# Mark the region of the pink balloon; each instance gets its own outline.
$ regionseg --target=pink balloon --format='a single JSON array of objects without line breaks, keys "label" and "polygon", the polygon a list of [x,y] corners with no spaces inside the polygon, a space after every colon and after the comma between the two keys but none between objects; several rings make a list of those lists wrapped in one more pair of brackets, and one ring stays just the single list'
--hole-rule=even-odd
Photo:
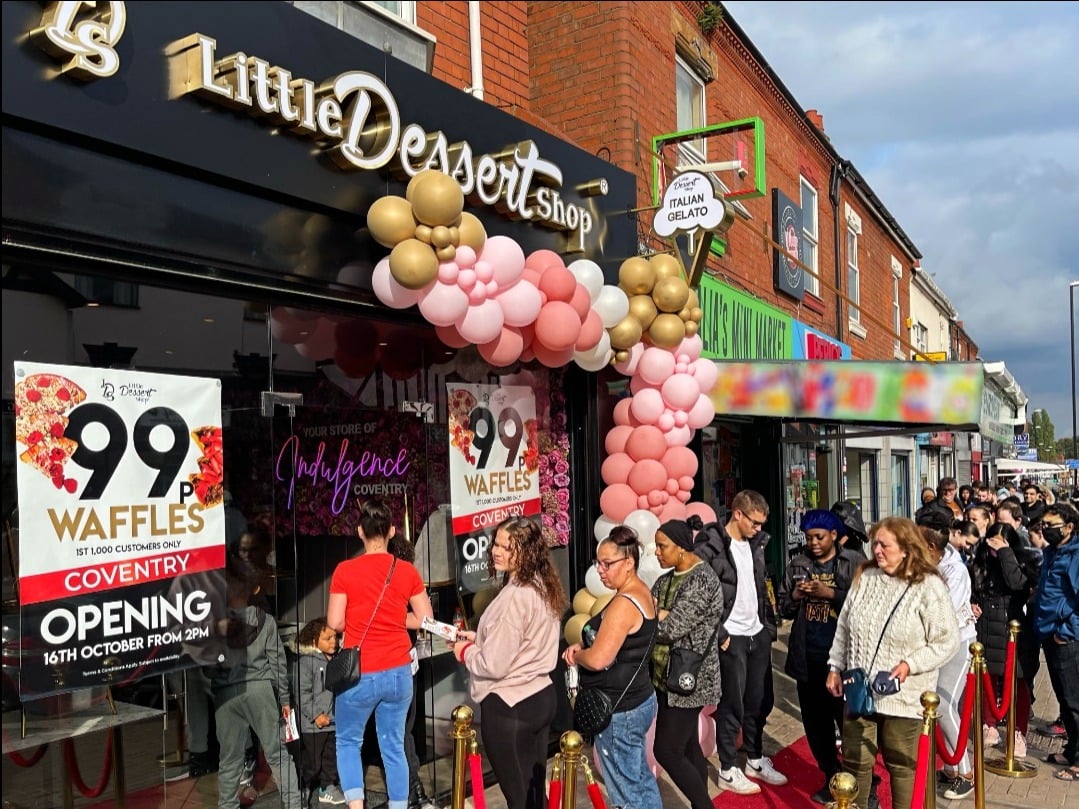
[{"label": "pink balloon", "polygon": [[605,484],[610,485],[618,483],[625,484],[635,463],[629,455],[623,452],[619,452],[610,455],[605,459],[601,467],[601,477]]},{"label": "pink balloon", "polygon": [[632,429],[632,432],[626,442],[625,451],[636,461],[647,459],[660,460],[668,449],[664,435],[658,428],[648,425],[643,425]]},{"label": "pink balloon", "polygon": [[[536,341],[555,351],[569,349],[572,357],[572,349],[580,334],[582,324],[571,306],[567,303],[559,301],[550,301],[541,308],[536,324]],[[566,270],[567,275],[576,283],[575,278]]]},{"label": "pink balloon", "polygon": [[691,491],[680,490],[675,494],[675,498],[679,501],[683,503],[687,503],[691,496]]},{"label": "pink balloon", "polygon": [[[593,310],[589,309],[582,324],[581,330],[575,345],[576,351],[588,351],[594,349],[599,343],[604,333],[602,321],[597,313]],[[584,287],[579,287],[579,289],[584,289]]]},{"label": "pink balloon", "polygon": [[662,522],[669,520],[684,520],[686,516],[686,505],[676,498],[670,498],[664,505],[658,516]]},{"label": "pink balloon", "polygon": [[468,245],[460,245],[456,248],[455,255],[455,262],[461,266],[465,266],[474,267],[477,261],[477,255],[474,249]]},{"label": "pink balloon", "polygon": [[630,390],[634,395],[643,390],[652,389],[658,390],[658,388],[648,383],[639,375],[635,375],[630,378]]},{"label": "pink balloon", "polygon": [[547,296],[549,301],[570,302],[578,285],[576,278],[569,270],[563,267],[548,267],[541,275],[539,287]]},{"label": "pink balloon", "polygon": [[519,331],[512,327],[504,326],[498,338],[492,342],[479,345],[478,350],[481,356],[493,366],[502,367],[509,365],[519,360],[523,345],[523,340]]},{"label": "pink balloon", "polygon": [[681,427],[676,426],[665,433],[661,433],[664,437],[667,447],[684,447],[688,445],[692,439],[693,433],[691,429],[687,426]]},{"label": "pink balloon", "polygon": [[687,373],[671,375],[662,385],[661,391],[663,400],[674,410],[689,410],[696,404],[700,395],[700,388],[695,378]]},{"label": "pink balloon", "polygon": [[699,468],[699,462],[696,454],[690,448],[683,446],[668,448],[661,460],[670,477],[679,478],[686,476],[691,478],[696,475]]},{"label": "pink balloon", "polygon": [[687,425],[688,417],[685,411],[681,410],[675,410],[673,413],[673,419],[675,427],[683,427]]},{"label": "pink balloon", "polygon": [[272,307],[270,311],[270,331],[274,338],[281,342],[293,345],[304,341],[311,331],[310,324],[304,321],[298,321],[283,307]]},{"label": "pink balloon", "polygon": [[702,521],[706,525],[717,520],[717,516],[715,510],[709,505],[703,502],[697,501],[687,504],[687,516],[698,516]]},{"label": "pink balloon", "polygon": [[630,411],[634,417],[644,424],[655,424],[663,413],[665,405],[661,393],[653,388],[647,388],[636,393],[631,400]]},{"label": "pink balloon", "polygon": [[656,488],[661,488],[669,495],[675,495],[679,490],[678,481],[673,479],[666,479],[661,487]]},{"label": "pink balloon", "polygon": [[389,258],[384,258],[376,264],[371,277],[372,287],[379,300],[387,306],[398,309],[403,309],[416,304],[422,299],[425,293],[432,285],[430,284],[418,290],[410,290],[400,285],[392,276],[389,266]]},{"label": "pink balloon", "polygon": [[605,450],[608,455],[625,452],[626,446],[629,438],[633,433],[635,428],[629,426],[621,425],[613,428],[608,432],[605,438]]},{"label": "pink balloon", "polygon": [[637,367],[645,349],[644,345],[640,341],[629,348],[629,359],[624,362],[618,362],[614,363],[614,368],[620,373],[626,376],[633,376],[636,372]]},{"label": "pink balloon", "polygon": [[694,484],[694,478],[687,476],[682,476],[677,479],[678,488],[683,491],[691,491]]},{"label": "pink balloon", "polygon": [[629,417],[632,398],[623,398],[616,403],[613,409],[613,418],[616,425],[626,425],[630,424]]},{"label": "pink balloon", "polygon": [[535,339],[530,347],[536,359],[542,364],[550,368],[559,368],[563,367],[573,360],[573,348],[571,344],[567,349],[558,350],[550,349],[539,340]]},{"label": "pink balloon", "polygon": [[[591,308],[591,299],[587,288],[578,282],[571,297],[570,303],[578,314],[583,323],[589,313],[593,311]],[[598,313],[595,313],[597,319],[599,319]],[[600,320],[600,326],[602,329],[602,320]]]},{"label": "pink balloon", "polygon": [[535,270],[542,274],[549,267],[565,267],[564,263],[558,254],[550,250],[544,249],[540,249],[528,255],[525,261],[525,267],[531,269]]},{"label": "pink balloon", "polygon": [[687,414],[687,426],[694,429],[699,429],[708,426],[713,420],[715,416],[715,407],[710,397],[702,393]]},{"label": "pink balloon", "polygon": [[485,242],[477,260],[491,263],[493,271],[493,279],[503,288],[508,287],[519,279],[525,266],[525,257],[522,249],[513,239],[505,236],[491,236]]},{"label": "pink balloon", "polygon": [[435,326],[436,335],[441,343],[451,348],[462,348],[472,344],[463,337],[462,337],[455,327],[451,325],[449,326]]},{"label": "pink balloon", "polygon": [[504,318],[507,325],[520,327],[533,324],[540,313],[542,302],[539,290],[530,282],[522,280],[509,287],[501,290],[495,298],[503,310]]},{"label": "pink balloon", "polygon": [[336,347],[335,335],[337,324],[333,321],[324,318],[320,318],[311,324],[313,327],[311,333],[304,342],[296,345],[296,350],[301,356],[314,361],[330,360],[334,355]]},{"label": "pink balloon", "polygon": [[706,359],[698,359],[690,364],[689,371],[695,378],[702,393],[706,393],[712,390],[718,379],[718,365],[713,361]]},{"label": "pink balloon", "polygon": [[649,506],[648,497],[644,495],[638,495],[638,510],[647,509]]},{"label": "pink balloon", "polygon": [[637,374],[651,385],[660,386],[674,373],[675,359],[670,351],[657,347],[649,347],[644,350],[640,361],[637,367]]},{"label": "pink balloon", "polygon": [[677,354],[685,354],[689,356],[691,362],[699,358],[703,350],[703,341],[699,334],[684,338],[677,350]]},{"label": "pink balloon", "polygon": [[604,516],[616,523],[622,523],[627,515],[637,509],[637,495],[627,484],[614,484],[604,489],[600,496],[600,508]]},{"label": "pink balloon", "polygon": [[675,420],[674,416],[669,409],[664,409],[664,411],[655,423],[664,433],[675,427]]},{"label": "pink balloon", "polygon": [[436,326],[450,326],[465,315],[469,305],[468,296],[457,286],[435,282],[420,299],[419,304],[420,311],[428,322]]},{"label": "pink balloon", "polygon": [[477,345],[491,342],[499,337],[504,323],[501,307],[494,301],[489,300],[477,305],[468,307],[464,315],[454,323],[461,335]]},{"label": "pink balloon", "polygon": [[651,510],[660,509],[665,502],[666,502],[665,493],[660,490],[651,490],[646,497],[647,506]]},{"label": "pink balloon", "polygon": [[626,481],[631,488],[640,495],[645,495],[654,490],[662,488],[667,479],[667,472],[658,460],[645,459],[635,463],[629,473]]}]

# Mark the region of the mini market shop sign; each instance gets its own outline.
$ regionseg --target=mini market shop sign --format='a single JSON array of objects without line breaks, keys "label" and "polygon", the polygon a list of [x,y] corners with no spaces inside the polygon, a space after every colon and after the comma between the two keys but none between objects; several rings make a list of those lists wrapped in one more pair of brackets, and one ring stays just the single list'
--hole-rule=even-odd
[{"label": "mini market shop sign", "polygon": [[[510,219],[528,220],[572,234],[568,252],[584,252],[586,238],[595,225],[591,214],[583,207],[564,201],[557,189],[563,186],[563,172],[557,164],[541,158],[534,142],[525,140],[496,154],[475,155],[467,139],[450,144],[444,132],[428,132],[417,123],[403,124],[395,97],[387,85],[370,72],[347,71],[316,85],[311,79],[293,77],[291,71],[241,51],[217,58],[217,40],[197,32],[171,44],[166,52],[169,59],[171,98],[189,95],[232,109],[240,109],[277,129],[326,144],[323,149],[344,170],[378,170],[383,168],[410,177],[431,168],[453,177],[465,195],[490,206],[501,205]],[[591,184],[594,194],[606,195],[608,183],[601,179]]]},{"label": "mini market shop sign", "polygon": [[726,360],[767,360],[790,359],[793,355],[793,320],[790,315],[707,275],[702,278],[698,294],[703,315],[699,331],[703,344],[702,357]]}]

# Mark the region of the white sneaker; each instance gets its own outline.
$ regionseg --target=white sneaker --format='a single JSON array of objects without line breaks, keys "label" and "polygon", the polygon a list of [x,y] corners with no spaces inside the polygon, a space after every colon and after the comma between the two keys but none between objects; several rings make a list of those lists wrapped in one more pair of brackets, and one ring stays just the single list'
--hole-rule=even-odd
[{"label": "white sneaker", "polygon": [[1025,738],[1019,730],[1014,730],[1014,740],[1013,753],[1015,758],[1024,758],[1027,754],[1027,746]]},{"label": "white sneaker", "polygon": [[720,770],[718,774],[719,780],[719,786],[723,789],[728,790],[741,795],[746,795],[757,794],[761,792],[760,786],[748,780],[741,770],[736,767],[732,767],[725,770]]},{"label": "white sneaker", "polygon": [[763,757],[758,759],[747,759],[745,770],[745,775],[751,778],[762,780],[772,785],[782,786],[788,784],[788,778],[784,775],[775,769],[769,757]]},{"label": "white sneaker", "polygon": [[996,727],[992,725],[983,725],[983,743],[985,747],[992,747],[999,743],[1000,739],[999,733]]},{"label": "white sneaker", "polygon": [[333,785],[319,789],[318,801],[320,805],[342,805],[346,803],[346,799],[340,787]]}]

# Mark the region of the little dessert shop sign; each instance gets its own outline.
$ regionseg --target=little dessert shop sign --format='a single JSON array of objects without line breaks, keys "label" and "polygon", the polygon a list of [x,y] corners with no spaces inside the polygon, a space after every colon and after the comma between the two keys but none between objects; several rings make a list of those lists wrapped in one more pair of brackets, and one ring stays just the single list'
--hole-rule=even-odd
[{"label": "little dessert shop sign", "polygon": [[[307,78],[294,78],[290,71],[258,57],[238,52],[218,58],[216,40],[197,32],[175,42],[167,49],[171,98],[189,95],[233,109],[244,109],[269,126],[323,143],[323,150],[343,170],[385,170],[408,178],[432,168],[453,177],[466,197],[488,206],[498,205],[510,219],[526,220],[571,234],[567,252],[581,252],[595,223],[589,210],[564,200],[558,190],[563,184],[563,171],[553,162],[541,158],[534,141],[522,141],[496,154],[475,155],[467,140],[450,143],[443,131],[429,132],[417,123],[403,123],[394,94],[384,82],[369,72],[350,70],[318,84]],[[592,194],[606,195],[608,183],[601,179],[588,184]]]}]

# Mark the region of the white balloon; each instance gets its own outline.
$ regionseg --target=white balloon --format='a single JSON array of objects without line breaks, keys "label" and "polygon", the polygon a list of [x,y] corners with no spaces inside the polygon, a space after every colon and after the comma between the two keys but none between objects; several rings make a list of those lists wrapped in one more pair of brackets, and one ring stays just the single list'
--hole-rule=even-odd
[{"label": "white balloon", "polygon": [[586,259],[579,259],[568,265],[567,269],[576,277],[577,281],[587,289],[591,300],[594,304],[603,287],[604,281],[602,270],[596,262]]},{"label": "white balloon", "polygon": [[598,372],[608,365],[613,355],[610,343],[610,337],[607,331],[603,331],[599,341],[593,349],[575,352],[574,360],[583,371]]},{"label": "white balloon", "polygon": [[649,587],[653,586],[660,576],[668,570],[661,568],[657,557],[653,554],[642,557],[638,571],[638,575]]},{"label": "white balloon", "polygon": [[658,516],[646,509],[638,509],[627,515],[624,520],[624,524],[632,528],[637,532],[640,544],[645,547],[652,545],[654,550],[655,533],[661,523]]},{"label": "white balloon", "polygon": [[608,588],[603,584],[599,576],[599,572],[593,564],[588,569],[585,576],[585,585],[590,594],[597,597],[605,595],[613,594],[615,591]]},{"label": "white balloon", "polygon": [[598,313],[605,329],[610,329],[626,317],[629,311],[629,303],[627,294],[619,287],[611,285],[604,285],[593,304],[593,309]]},{"label": "white balloon", "polygon": [[594,535],[597,543],[605,539],[609,536],[610,532],[617,524],[605,516],[601,515],[596,521],[594,525]]}]

